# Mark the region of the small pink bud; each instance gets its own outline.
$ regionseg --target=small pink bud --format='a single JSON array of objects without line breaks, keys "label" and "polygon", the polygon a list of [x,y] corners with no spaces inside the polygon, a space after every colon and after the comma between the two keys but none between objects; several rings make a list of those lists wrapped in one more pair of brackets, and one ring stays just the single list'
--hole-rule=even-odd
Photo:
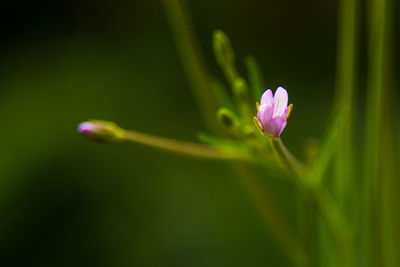
[{"label": "small pink bud", "polygon": [[81,123],[78,127],[78,132],[90,139],[99,142],[103,143],[114,142],[119,141],[123,134],[123,130],[114,123],[106,121],[94,120]]}]

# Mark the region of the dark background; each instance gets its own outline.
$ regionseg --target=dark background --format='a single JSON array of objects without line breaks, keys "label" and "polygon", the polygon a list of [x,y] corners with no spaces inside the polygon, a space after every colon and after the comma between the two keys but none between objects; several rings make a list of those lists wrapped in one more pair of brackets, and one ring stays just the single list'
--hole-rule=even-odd
[{"label": "dark background", "polygon": [[[263,223],[248,194],[232,170],[232,164],[193,159],[135,145],[101,145],[90,142],[79,135],[75,129],[80,122],[91,118],[111,120],[127,128],[178,139],[196,141],[197,133],[205,130],[180,62],[161,1],[90,0],[42,1],[4,1],[0,13],[0,115],[1,123],[0,148],[0,263],[4,266],[289,266],[287,257]],[[231,38],[238,57],[238,68],[245,75],[242,58],[250,53],[259,60],[268,87],[284,86],[288,90],[290,102],[294,103],[294,111],[282,138],[301,159],[304,141],[311,137],[320,138],[324,133],[333,103],[336,53],[337,1],[297,0],[276,1],[236,0],[222,1],[194,0],[187,3],[207,61],[214,75],[223,78],[215,63],[212,51],[211,34],[215,28],[223,29]],[[279,174],[267,173],[264,180],[288,220],[294,219],[295,202],[290,184],[277,178]],[[362,73],[365,47],[363,43],[359,48]],[[360,85],[359,95],[362,103],[364,88]]]}]

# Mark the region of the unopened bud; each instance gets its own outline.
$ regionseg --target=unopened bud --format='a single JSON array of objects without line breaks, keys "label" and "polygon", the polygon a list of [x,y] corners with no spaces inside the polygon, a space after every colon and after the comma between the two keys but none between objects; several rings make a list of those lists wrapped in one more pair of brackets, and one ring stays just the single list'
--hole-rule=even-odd
[{"label": "unopened bud", "polygon": [[116,142],[120,140],[123,136],[124,131],[117,125],[113,122],[97,120],[89,120],[91,121],[84,122],[79,125],[78,128],[79,133],[92,140],[97,142],[104,143]]},{"label": "unopened bud", "polygon": [[235,115],[232,111],[226,108],[220,108],[217,113],[217,120],[221,126],[225,129],[229,131],[235,131],[238,127],[239,123],[238,120]]},{"label": "unopened bud", "polygon": [[233,63],[235,59],[235,57],[231,42],[229,38],[223,31],[219,30],[215,30],[213,34],[213,46],[216,59],[217,63],[221,66],[233,65]]}]

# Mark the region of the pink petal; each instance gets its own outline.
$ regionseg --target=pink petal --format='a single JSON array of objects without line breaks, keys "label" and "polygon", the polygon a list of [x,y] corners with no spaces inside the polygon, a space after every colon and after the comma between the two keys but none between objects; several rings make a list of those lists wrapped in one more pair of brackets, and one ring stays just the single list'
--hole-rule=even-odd
[{"label": "pink petal", "polygon": [[260,102],[261,107],[263,105],[272,105],[273,103],[273,95],[271,90],[269,89],[267,90],[266,90],[263,94],[261,98],[261,104]]},{"label": "pink petal", "polygon": [[274,109],[272,105],[272,104],[270,105],[263,105],[259,107],[258,116],[257,114],[258,120],[259,120],[264,131],[266,131],[266,129],[270,123],[270,121],[272,117]]},{"label": "pink petal", "polygon": [[287,121],[283,118],[281,118],[281,123],[279,131],[277,136],[280,136],[282,132],[285,128],[287,124]]},{"label": "pink petal", "polygon": [[282,116],[284,113],[288,103],[288,95],[286,90],[282,87],[278,87],[276,91],[273,99],[274,105],[274,110],[273,117],[280,116]]},{"label": "pink petal", "polygon": [[284,118],[280,117],[274,117],[271,121],[269,129],[269,133],[276,137],[280,136],[280,135],[285,127],[287,122],[286,121]]}]

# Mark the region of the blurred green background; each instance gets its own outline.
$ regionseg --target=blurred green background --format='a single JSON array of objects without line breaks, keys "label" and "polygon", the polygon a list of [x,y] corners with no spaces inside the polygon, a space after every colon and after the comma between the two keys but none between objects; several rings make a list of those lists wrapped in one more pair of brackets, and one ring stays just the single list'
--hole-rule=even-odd
[{"label": "blurred green background", "polygon": [[[206,131],[184,74],[161,1],[91,0],[9,1],[2,9],[0,18],[2,29],[0,48],[0,116],[2,128],[0,142],[0,251],[2,266],[290,266],[289,260],[265,226],[251,199],[236,175],[231,163],[192,159],[136,145],[99,145],[85,139],[76,132],[77,123],[91,118],[111,120],[126,128],[178,139],[196,141],[197,132]],[[337,1],[297,0],[288,1],[192,0],[187,3],[206,59],[214,75],[223,78],[212,54],[211,33],[216,28],[223,29],[231,38],[238,57],[238,68],[245,75],[242,58],[251,53],[259,61],[268,87],[284,86],[288,90],[290,102],[294,104],[294,112],[282,137],[294,153],[301,158],[305,139],[323,136],[333,104],[337,25]],[[264,173],[263,181],[289,221],[294,220],[296,207],[292,185],[278,178],[278,173]],[[359,51],[362,63],[365,48],[362,44]],[[361,87],[358,98],[361,103],[365,93]]]}]

